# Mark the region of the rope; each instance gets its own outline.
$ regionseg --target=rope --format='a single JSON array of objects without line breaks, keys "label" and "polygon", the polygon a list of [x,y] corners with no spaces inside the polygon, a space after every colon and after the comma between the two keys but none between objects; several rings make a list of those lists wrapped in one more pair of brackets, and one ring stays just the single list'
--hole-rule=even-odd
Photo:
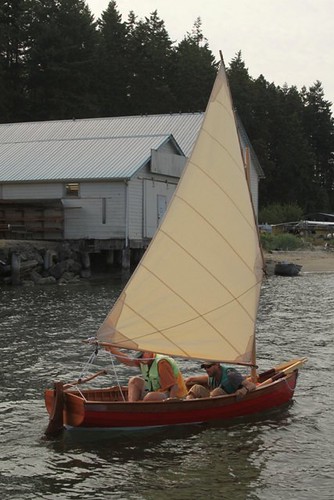
[{"label": "rope", "polygon": [[[91,354],[88,359],[83,368],[79,378],[78,380],[80,380],[84,377],[85,373],[88,373],[88,369],[89,365],[92,365],[94,361],[98,354],[98,350],[99,348],[97,343],[94,350]],[[124,402],[126,401],[126,399],[122,390],[113,359],[110,352],[109,353],[111,360],[111,362],[117,385],[121,395]],[[76,388],[84,400],[87,401],[79,386],[77,384]]]},{"label": "rope", "polygon": [[84,377],[84,376],[86,372],[87,374],[89,365],[93,364],[94,361],[98,354],[98,345],[96,345],[94,351],[95,352],[92,352],[83,368],[79,378],[79,380]]},{"label": "rope", "polygon": [[125,397],[123,393],[122,389],[117,373],[116,367],[112,356],[110,352],[109,353],[109,354],[111,361],[112,366],[116,381],[118,388],[122,397],[123,401],[126,401]]},{"label": "rope", "polygon": [[295,389],[295,386],[293,387],[292,388],[288,381],[289,380],[285,379],[286,384],[289,390],[293,393]]},{"label": "rope", "polygon": [[[126,401],[126,399],[121,386],[119,379],[114,361],[112,355],[112,354],[109,350],[109,354],[111,361],[111,363],[114,374],[119,391],[122,397],[123,401]],[[87,372],[87,367],[94,362],[95,358],[97,357],[99,348],[99,345],[96,341],[95,345],[95,349],[93,353],[90,356],[83,370],[82,369],[81,378],[82,378],[85,372],[85,369]],[[81,395],[83,396],[81,392],[80,390]],[[94,339],[90,339],[88,340],[92,340]],[[122,356],[117,356],[120,357]],[[124,358],[126,357],[125,355]]]},{"label": "rope", "polygon": [[80,394],[82,398],[86,401],[87,401],[86,397],[84,396],[79,386],[76,386],[76,388]]},{"label": "rope", "polygon": [[[88,367],[93,364],[98,354],[99,346],[96,342],[94,351],[90,355],[87,361],[84,366],[80,375],[79,380],[81,380],[88,371]],[[121,386],[114,361],[113,357],[111,352],[109,350],[109,354],[111,361],[112,367],[118,388],[124,402],[126,401],[126,399]],[[77,388],[82,397],[86,400],[84,396],[79,387]],[[117,355],[118,358],[124,358],[129,359],[130,356],[124,356],[124,357]],[[145,358],[146,361],[150,361],[155,359],[155,357],[151,358]],[[141,361],[141,358],[130,358],[133,360]]]}]

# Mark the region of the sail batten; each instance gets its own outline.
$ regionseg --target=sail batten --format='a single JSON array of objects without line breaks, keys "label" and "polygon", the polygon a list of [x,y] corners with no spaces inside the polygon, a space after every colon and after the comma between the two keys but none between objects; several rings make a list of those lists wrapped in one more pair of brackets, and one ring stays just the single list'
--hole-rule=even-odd
[{"label": "sail batten", "polygon": [[101,326],[97,334],[99,340],[130,349],[146,350],[166,354],[197,359],[214,359],[234,363],[250,365],[254,362],[254,337],[256,317],[263,271],[262,255],[259,246],[257,229],[245,174],[245,170],[225,71],[223,64],[218,73],[198,138],[168,210],[144,257],[129,281],[122,295]]}]

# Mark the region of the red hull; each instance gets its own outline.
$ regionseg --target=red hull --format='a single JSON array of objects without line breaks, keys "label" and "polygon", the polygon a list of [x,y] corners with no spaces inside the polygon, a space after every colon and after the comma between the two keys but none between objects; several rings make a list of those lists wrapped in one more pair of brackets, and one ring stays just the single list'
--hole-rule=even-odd
[{"label": "red hull", "polygon": [[[298,374],[297,369],[283,378],[258,388],[241,399],[237,399],[235,395],[192,400],[174,400],[162,402],[140,402],[108,401],[107,394],[111,394],[110,389],[85,391],[81,391],[87,400],[83,399],[79,392],[69,391],[64,391],[64,425],[70,427],[107,429],[112,428],[137,428],[220,421],[259,413],[276,408],[290,401],[293,396]],[[54,394],[52,390],[46,390],[46,404],[50,414],[52,409]]]}]

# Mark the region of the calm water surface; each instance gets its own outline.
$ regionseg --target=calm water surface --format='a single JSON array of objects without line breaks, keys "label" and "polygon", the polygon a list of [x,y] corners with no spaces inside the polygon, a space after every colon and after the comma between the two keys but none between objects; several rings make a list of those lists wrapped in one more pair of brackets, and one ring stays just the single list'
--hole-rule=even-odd
[{"label": "calm water surface", "polygon": [[[81,343],[82,339],[93,336],[127,278],[123,275],[114,276],[106,282],[97,282],[85,285],[41,288],[0,288],[1,365],[0,374],[0,490],[2,499],[157,499],[225,499],[229,500],[260,499],[328,500],[333,498],[334,481],[333,454],[334,450],[333,331],[334,297],[334,274],[305,274],[295,278],[271,277],[264,283],[258,325],[258,360],[262,370],[268,368],[274,363],[305,355],[310,359],[300,374],[294,401],[287,407],[263,416],[218,426],[181,426],[176,428],[123,434],[112,432],[67,432],[55,440],[43,440],[43,434],[48,418],[43,401],[43,390],[54,378],[75,379],[80,375],[91,352],[91,347]],[[111,368],[111,357],[102,351],[97,357],[95,371],[107,365]],[[123,365],[117,367],[117,375],[122,383],[134,372]],[[197,363],[181,361],[185,376],[197,371]],[[98,381],[105,384],[116,383],[111,375]]]}]

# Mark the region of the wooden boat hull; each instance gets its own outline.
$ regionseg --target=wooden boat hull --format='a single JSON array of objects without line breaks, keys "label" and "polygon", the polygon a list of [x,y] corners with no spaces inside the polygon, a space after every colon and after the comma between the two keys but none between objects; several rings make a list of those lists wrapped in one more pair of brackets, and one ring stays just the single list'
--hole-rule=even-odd
[{"label": "wooden boat hull", "polygon": [[[278,380],[259,387],[254,391],[239,399],[234,395],[191,400],[172,400],[161,402],[129,402],[115,399],[120,397],[117,387],[105,389],[89,390],[85,391],[69,390],[64,390],[63,419],[65,427],[91,428],[106,429],[118,428],[127,429],[220,421],[259,413],[276,408],[288,402],[292,399],[296,385],[298,369]],[[46,406],[50,415],[53,411],[55,392],[51,388],[45,391]]]}]

